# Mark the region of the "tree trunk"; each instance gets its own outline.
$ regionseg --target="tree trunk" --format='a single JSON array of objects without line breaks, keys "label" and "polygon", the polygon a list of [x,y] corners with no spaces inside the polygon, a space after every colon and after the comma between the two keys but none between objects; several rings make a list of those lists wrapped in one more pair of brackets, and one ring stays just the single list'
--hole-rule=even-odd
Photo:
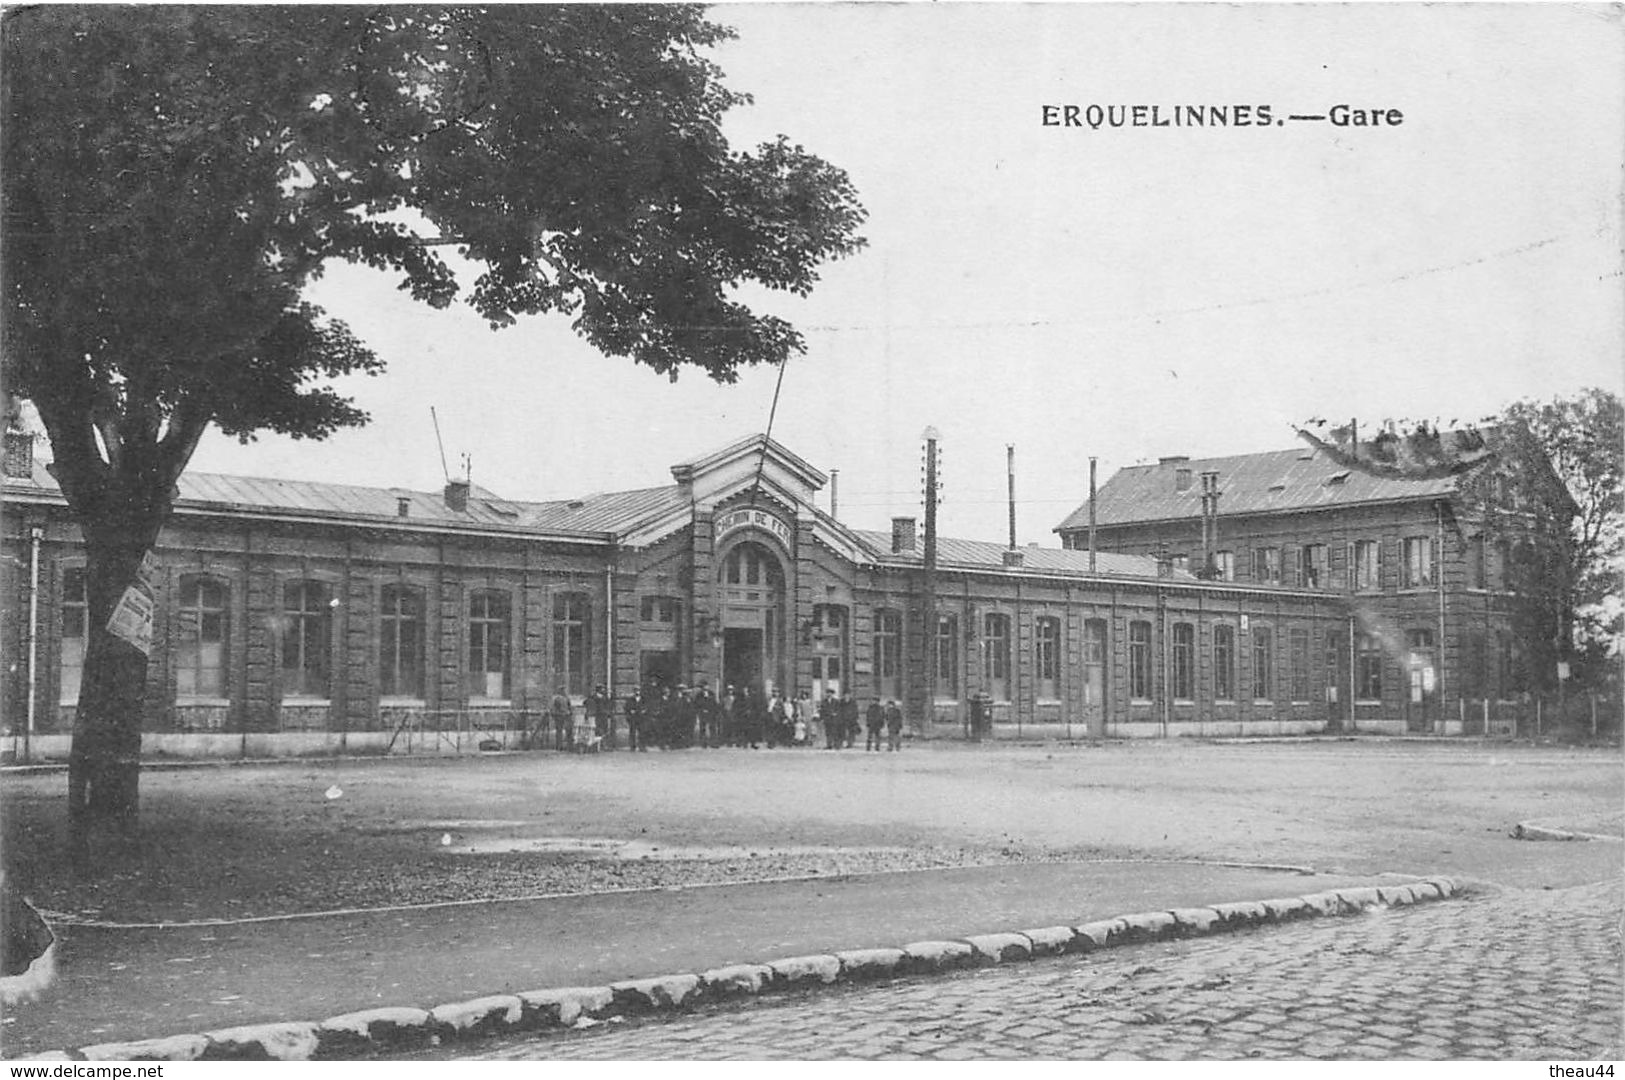
[{"label": "tree trunk", "polygon": [[93,835],[107,835],[127,843],[134,842],[138,826],[140,747],[146,693],[147,657],[143,650],[108,631],[108,622],[126,588],[135,583],[141,561],[152,543],[130,533],[111,533],[99,529],[86,532],[88,613],[86,654],[70,752],[68,814],[70,859],[81,869],[88,867]]}]

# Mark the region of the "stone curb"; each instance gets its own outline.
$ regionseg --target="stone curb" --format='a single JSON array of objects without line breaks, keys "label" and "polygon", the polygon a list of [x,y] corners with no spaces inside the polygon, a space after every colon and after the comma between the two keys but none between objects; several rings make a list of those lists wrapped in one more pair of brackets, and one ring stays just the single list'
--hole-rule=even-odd
[{"label": "stone curb", "polygon": [[875,948],[793,957],[760,964],[736,964],[700,972],[621,981],[604,986],[545,989],[444,1004],[431,1009],[379,1008],[312,1021],[263,1024],[154,1039],[99,1044],[39,1055],[29,1060],[90,1061],[327,1060],[363,1057],[372,1053],[477,1038],[490,1034],[569,1029],[614,1017],[683,1010],[697,1003],[745,999],[791,989],[954,971],[1149,942],[1214,935],[1240,929],[1312,918],[1357,914],[1374,908],[1409,905],[1458,895],[1458,885],[1450,878],[1433,878],[1406,884],[1348,888],[1295,897],[1146,912],[1081,924],[911,943],[900,948]]},{"label": "stone curb", "polygon": [[1599,834],[1566,830],[1542,826],[1532,822],[1518,822],[1509,835],[1516,839],[1538,841],[1584,841],[1625,842],[1625,837],[1607,834]]}]

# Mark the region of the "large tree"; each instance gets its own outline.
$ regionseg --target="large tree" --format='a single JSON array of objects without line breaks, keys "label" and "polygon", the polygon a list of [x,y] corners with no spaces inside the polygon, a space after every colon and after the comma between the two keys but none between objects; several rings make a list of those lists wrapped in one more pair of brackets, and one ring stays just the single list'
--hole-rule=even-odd
[{"label": "large tree", "polygon": [[[146,655],[105,628],[171,509],[177,481],[208,424],[246,439],[259,430],[317,439],[367,418],[327,380],[383,367],[367,346],[301,296],[329,259],[346,259],[395,273],[413,297],[440,308],[463,296],[496,328],[528,313],[562,313],[597,350],[668,372],[691,364],[726,382],[744,365],[781,361],[803,343],[786,321],[750,310],[735,297],[745,283],[807,294],[822,263],[857,251],[864,214],[845,173],[782,138],[748,152],[732,150],[720,131],[724,112],[748,99],[726,88],[705,50],[732,35],[693,6],[287,7],[38,7],[12,11],[3,23],[3,374],[8,390],[32,400],[52,444],[55,476],[86,540],[90,632],[69,768],[70,838],[80,854],[94,824],[135,828]],[[451,249],[475,264],[478,277],[460,282],[443,254]]]},{"label": "large tree", "polygon": [[1455,476],[1459,507],[1491,541],[1504,544],[1502,573],[1513,602],[1509,612],[1514,632],[1522,642],[1536,689],[1555,689],[1557,661],[1569,661],[1579,682],[1601,682],[1617,662],[1617,645],[1624,627],[1618,606],[1625,541],[1625,407],[1616,393],[1591,387],[1571,397],[1518,401],[1473,426],[1443,429],[1436,423],[1401,421],[1327,428],[1324,420],[1311,421],[1299,435],[1345,465],[1379,476],[1418,479]]}]

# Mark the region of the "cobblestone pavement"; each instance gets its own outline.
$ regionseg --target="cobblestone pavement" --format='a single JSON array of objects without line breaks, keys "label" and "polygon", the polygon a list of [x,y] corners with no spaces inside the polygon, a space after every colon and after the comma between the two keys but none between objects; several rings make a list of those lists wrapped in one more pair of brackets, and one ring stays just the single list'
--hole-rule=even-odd
[{"label": "cobblestone pavement", "polygon": [[1607,882],[1556,891],[1492,890],[1451,901],[1274,927],[1212,938],[1118,949],[1085,957],[1049,959],[947,976],[759,999],[742,1006],[713,1006],[668,1018],[634,1019],[558,1035],[442,1049],[427,1056],[490,1060],[741,1059],[1362,1059],[1615,1059],[1622,1048],[1622,886]]}]

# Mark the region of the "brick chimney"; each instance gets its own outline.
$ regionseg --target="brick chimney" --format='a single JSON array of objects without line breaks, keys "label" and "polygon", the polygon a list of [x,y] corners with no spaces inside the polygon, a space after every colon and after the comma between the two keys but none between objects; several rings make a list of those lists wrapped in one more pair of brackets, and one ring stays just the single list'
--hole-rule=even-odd
[{"label": "brick chimney", "polygon": [[26,432],[9,430],[4,433],[3,472],[4,477],[10,479],[33,479],[33,436]]},{"label": "brick chimney", "polygon": [[1003,566],[1007,568],[1019,568],[1023,566],[1024,560],[1024,552],[1018,549],[1008,549],[1003,552]]},{"label": "brick chimney", "polygon": [[916,519],[912,517],[893,517],[892,522],[892,550],[894,554],[911,553],[916,549]]},{"label": "brick chimney", "polygon": [[468,481],[448,481],[444,490],[444,500],[447,508],[455,512],[465,512],[467,507],[470,485]]}]

